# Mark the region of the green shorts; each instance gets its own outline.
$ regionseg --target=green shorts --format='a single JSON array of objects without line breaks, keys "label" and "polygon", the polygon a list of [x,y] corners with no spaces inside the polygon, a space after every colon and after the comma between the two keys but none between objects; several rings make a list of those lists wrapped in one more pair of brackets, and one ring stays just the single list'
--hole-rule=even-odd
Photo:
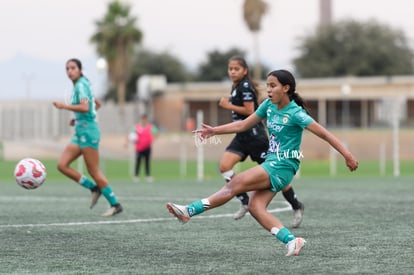
[{"label": "green shorts", "polygon": [[270,182],[272,186],[270,189],[271,192],[278,192],[284,189],[292,180],[296,173],[295,167],[297,167],[295,161],[289,160],[283,160],[281,161],[274,158],[269,158],[269,155],[265,162],[261,164],[261,165],[268,174],[270,179]]},{"label": "green shorts", "polygon": [[75,125],[75,132],[71,139],[71,143],[74,144],[78,145],[81,149],[84,148],[90,147],[94,149],[98,150],[99,146],[100,138],[100,130],[96,122],[92,121],[77,121]]}]

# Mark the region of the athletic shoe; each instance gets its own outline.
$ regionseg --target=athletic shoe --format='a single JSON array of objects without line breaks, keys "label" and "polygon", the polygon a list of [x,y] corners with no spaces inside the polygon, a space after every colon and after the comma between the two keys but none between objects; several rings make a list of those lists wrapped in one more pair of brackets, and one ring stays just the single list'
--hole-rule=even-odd
[{"label": "athletic shoe", "polygon": [[294,216],[292,226],[294,228],[298,228],[300,225],[302,221],[304,212],[304,205],[305,204],[301,203],[300,208],[296,210],[294,210]]},{"label": "athletic shoe", "polygon": [[234,214],[233,218],[236,220],[238,220],[242,218],[249,212],[248,207],[248,205],[241,205],[239,211]]},{"label": "athletic shoe", "polygon": [[134,176],[132,180],[133,180],[133,183],[139,183],[140,182],[140,178],[136,176]]},{"label": "athletic shoe", "polygon": [[305,239],[301,238],[296,238],[293,240],[289,241],[286,245],[287,250],[287,254],[284,256],[297,256],[306,242]]},{"label": "athletic shoe", "polygon": [[178,205],[173,203],[167,203],[166,206],[170,213],[176,217],[180,222],[184,224],[190,220],[190,217],[187,210],[186,206],[182,205]]},{"label": "athletic shoe", "polygon": [[91,200],[90,209],[92,209],[96,204],[101,195],[101,193],[99,189],[100,188],[95,188],[91,190]]},{"label": "athletic shoe", "polygon": [[150,183],[154,181],[153,178],[154,177],[148,176],[146,177],[146,181]]},{"label": "athletic shoe", "polygon": [[117,205],[113,206],[110,207],[106,212],[101,215],[104,217],[108,217],[113,216],[122,212],[123,210],[122,205],[118,203]]}]

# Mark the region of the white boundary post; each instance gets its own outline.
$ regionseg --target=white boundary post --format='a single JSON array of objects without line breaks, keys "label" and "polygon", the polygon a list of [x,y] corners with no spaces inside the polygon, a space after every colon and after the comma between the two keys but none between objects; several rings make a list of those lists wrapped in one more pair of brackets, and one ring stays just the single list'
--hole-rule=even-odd
[{"label": "white boundary post", "polygon": [[[197,148],[197,179],[200,183],[203,180],[204,176],[204,162],[203,164],[204,159],[203,142],[199,142]],[[197,129],[201,129],[202,126],[201,125],[203,121],[203,111],[199,110],[198,109],[196,118],[197,120]]]},{"label": "white boundary post", "polygon": [[187,148],[188,144],[187,139],[187,133],[185,133],[184,136],[182,136],[180,144],[180,174],[183,178],[184,177],[187,175]]},{"label": "white boundary post", "polygon": [[386,148],[384,143],[382,143],[380,144],[379,153],[379,164],[380,176],[385,176],[386,172]]},{"label": "white boundary post", "polygon": [[136,155],[135,150],[135,144],[128,140],[128,147],[129,171],[129,175],[132,180],[134,177],[135,172],[134,169],[136,167],[134,167]]},{"label": "white boundary post", "polygon": [[84,173],[84,168],[83,170],[84,164],[84,160],[82,154],[79,158],[78,156],[77,163],[77,168],[79,172],[83,175]]},{"label": "white boundary post", "polygon": [[[393,173],[394,177],[399,177],[400,175],[400,169],[399,150],[399,117],[397,111],[398,110],[393,110],[393,161],[394,165],[393,168]],[[399,105],[397,104],[394,105],[398,105],[394,107],[396,107]]]},{"label": "white boundary post", "polygon": [[337,154],[335,149],[331,148],[330,149],[330,175],[334,177],[335,176],[337,175],[337,167],[336,156]]},{"label": "white boundary post", "polygon": [[393,169],[393,173],[394,177],[399,177],[400,175],[400,159],[399,150],[400,146],[399,142],[400,120],[402,119],[404,110],[405,110],[406,99],[403,97],[399,97],[392,100],[392,116],[393,138],[393,160],[394,164]]}]

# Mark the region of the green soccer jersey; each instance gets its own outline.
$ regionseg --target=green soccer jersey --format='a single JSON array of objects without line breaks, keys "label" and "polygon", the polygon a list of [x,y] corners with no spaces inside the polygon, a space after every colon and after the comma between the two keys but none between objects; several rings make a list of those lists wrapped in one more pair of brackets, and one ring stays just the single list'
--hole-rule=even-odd
[{"label": "green soccer jersey", "polygon": [[303,157],[300,147],[302,138],[303,129],[313,122],[313,118],[308,115],[303,108],[297,105],[293,99],[290,103],[280,110],[278,110],[278,105],[271,102],[270,99],[266,99],[255,112],[259,117],[266,119],[269,136],[269,140],[268,159],[276,160],[279,162],[283,162],[283,160],[288,160],[288,162],[294,165],[296,170],[298,169],[299,159]]},{"label": "green soccer jersey", "polygon": [[80,104],[81,99],[87,99],[89,104],[89,111],[85,113],[81,112],[73,112],[75,113],[75,117],[77,121],[94,121],[96,117],[96,112],[95,101],[91,90],[89,81],[84,77],[82,75],[76,82],[74,86],[71,102],[72,105],[76,105]]}]

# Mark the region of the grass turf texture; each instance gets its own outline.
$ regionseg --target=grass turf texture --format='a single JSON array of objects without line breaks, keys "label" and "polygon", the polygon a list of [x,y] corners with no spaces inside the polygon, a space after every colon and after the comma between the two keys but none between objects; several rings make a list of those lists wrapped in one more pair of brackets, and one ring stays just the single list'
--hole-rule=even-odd
[{"label": "grass turf texture", "polygon": [[[103,218],[99,215],[106,210],[107,204],[102,197],[93,210],[89,210],[89,192],[55,173],[51,162],[45,161],[48,167],[49,176],[45,184],[37,190],[24,190],[6,178],[0,181],[0,205],[2,210],[0,216],[0,272],[6,274],[232,274],[412,274],[414,266],[414,249],[412,243],[412,230],[414,226],[414,215],[412,211],[413,189],[412,177],[369,177],[355,174],[334,178],[313,176],[306,177],[304,169],[301,178],[294,180],[294,188],[305,205],[305,217],[301,228],[291,230],[295,235],[305,237],[308,243],[299,257],[285,257],[285,247],[261,227],[249,216],[239,221],[234,221],[231,216],[239,208],[239,202],[234,200],[219,208],[208,211],[184,225],[179,224],[165,209],[165,202],[187,203],[195,199],[207,196],[223,185],[222,180],[211,171],[211,178],[202,182],[174,177],[177,173],[178,165],[163,173],[156,172],[158,168],[154,167],[155,182],[134,184],[119,172],[128,164],[107,164],[107,174],[112,180],[112,185],[124,207],[124,212],[112,218]],[[279,193],[268,208],[272,209],[286,207],[283,197]],[[292,219],[292,211],[275,213],[287,227]],[[206,166],[206,172],[210,170],[216,165]],[[303,169],[313,165],[304,163]]]},{"label": "grass turf texture", "polygon": [[[152,162],[151,166],[152,174],[155,178],[160,180],[171,179],[193,179],[197,178],[197,163],[191,160],[185,164],[185,173],[183,173],[183,164],[178,161],[169,161],[157,160]],[[365,177],[380,176],[380,166],[378,161],[372,161],[366,160],[360,161],[358,171],[350,173],[341,158],[337,163],[337,176],[344,177],[356,177],[354,176]],[[129,171],[129,164],[127,160],[102,159],[101,162],[101,168],[110,180],[130,180]],[[314,161],[316,160],[303,160],[300,169],[300,175],[304,177],[325,177],[330,175],[330,163],[326,160]],[[13,174],[14,168],[18,161],[8,161],[0,160],[0,181],[14,181]],[[204,161],[204,179],[210,180],[221,179],[218,170],[219,161]],[[56,170],[57,160],[41,159],[47,169],[47,180],[62,180],[67,179]],[[400,166],[400,174],[403,176],[414,176],[414,161],[401,161]],[[248,169],[256,164],[250,161],[237,164],[235,171],[241,171]],[[389,160],[385,165],[385,176],[393,176],[393,163]],[[141,176],[143,177],[144,168],[142,162],[141,167]],[[75,160],[73,167],[77,169],[77,163]]]},{"label": "grass turf texture", "polygon": [[[303,225],[297,229],[291,229],[294,234],[305,237],[308,243],[299,257],[285,257],[285,247],[262,228],[250,216],[235,222],[230,216],[239,208],[239,201],[233,200],[225,206],[207,212],[183,226],[173,219],[165,208],[165,202],[186,203],[209,194],[222,186],[222,180],[208,180],[201,183],[185,180],[157,180],[153,183],[134,184],[129,181],[115,180],[112,184],[126,210],[122,214],[108,219],[99,216],[107,207],[105,200],[101,198],[94,210],[89,210],[89,192],[66,180],[48,180],[40,189],[27,191],[10,182],[1,182],[0,206],[2,210],[0,216],[0,267],[3,274],[184,274],[368,274],[412,274],[414,266],[414,249],[412,243],[412,229],[414,225],[414,215],[412,211],[412,196],[414,188],[411,178],[369,178],[355,176],[351,178],[302,178],[295,180],[294,187],[306,207]],[[270,205],[270,209],[287,207],[279,194]],[[288,226],[292,218],[292,211],[275,214]]]}]

